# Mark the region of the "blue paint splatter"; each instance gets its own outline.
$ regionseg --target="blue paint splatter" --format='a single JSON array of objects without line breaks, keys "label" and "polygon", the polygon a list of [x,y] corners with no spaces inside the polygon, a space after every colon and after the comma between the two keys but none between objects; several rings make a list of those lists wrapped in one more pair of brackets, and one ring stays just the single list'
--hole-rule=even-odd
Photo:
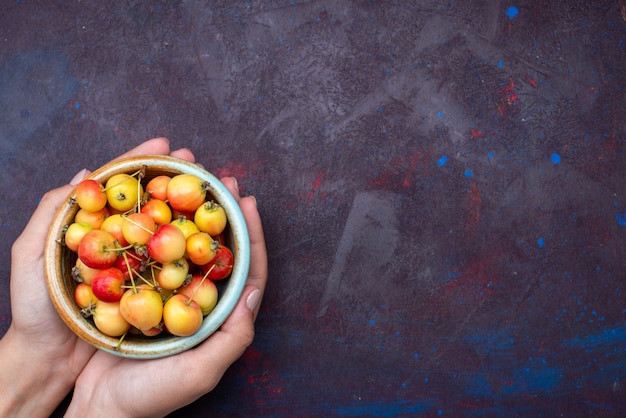
[{"label": "blue paint splatter", "polygon": [[514,6],[509,6],[506,12],[506,16],[510,18],[508,19],[514,19],[519,13],[519,12],[518,8]]},{"label": "blue paint splatter", "polygon": [[472,170],[468,169],[467,168],[464,172],[465,177],[469,177],[468,178],[472,176],[473,174]]},{"label": "blue paint splatter", "polygon": [[560,163],[561,161],[561,157],[559,154],[555,153],[553,153],[550,158],[552,163],[556,165]]},{"label": "blue paint splatter", "polygon": [[438,115],[438,118],[442,119],[444,116],[443,112],[438,112],[437,117]]},{"label": "blue paint splatter", "polygon": [[563,378],[561,371],[556,368],[549,368],[540,367],[536,368],[526,367],[525,368],[515,371],[512,385],[503,388],[503,392],[508,393],[517,393],[521,391],[527,391],[531,389],[535,392],[542,393],[549,393]]},{"label": "blue paint splatter", "polygon": [[618,214],[616,215],[616,219],[619,225],[623,227],[626,227],[626,213],[622,213],[624,214]]},{"label": "blue paint splatter", "polygon": [[417,400],[386,402],[376,402],[363,400],[335,408],[330,412],[342,416],[367,416],[390,417],[401,415],[411,415],[422,414],[433,408],[435,404],[434,399]]},{"label": "blue paint splatter", "polygon": [[443,155],[445,156],[440,157],[437,163],[438,167],[442,167],[446,165],[447,161],[447,156]]},{"label": "blue paint splatter", "polygon": [[610,352],[614,347],[618,347],[622,348],[624,343],[626,343],[626,328],[618,327],[619,328],[605,329],[599,333],[590,335],[578,336],[563,341],[562,346],[569,348],[569,347],[573,348],[586,350],[589,352],[596,350],[602,351],[603,350]]},{"label": "blue paint splatter", "polygon": [[493,158],[494,156],[493,151],[492,153],[491,151],[487,153],[488,158]]},{"label": "blue paint splatter", "polygon": [[504,66],[504,62],[505,61],[502,60],[498,61],[497,65],[500,69],[501,68]]},{"label": "blue paint splatter", "polygon": [[545,244],[545,239],[540,237],[539,239],[538,237],[537,243],[539,247],[539,248],[543,248]]}]

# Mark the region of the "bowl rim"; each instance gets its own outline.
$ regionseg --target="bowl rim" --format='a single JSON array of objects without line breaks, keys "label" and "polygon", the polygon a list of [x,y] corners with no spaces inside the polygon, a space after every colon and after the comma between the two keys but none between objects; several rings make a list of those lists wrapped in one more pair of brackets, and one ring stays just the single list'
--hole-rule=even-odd
[{"label": "bowl rim", "polygon": [[237,304],[242,293],[248,276],[250,260],[250,241],[246,223],[238,203],[218,178],[198,165],[176,157],[157,155],[143,155],[116,159],[92,172],[87,178],[98,180],[102,183],[115,174],[124,173],[133,173],[145,166],[151,171],[158,171],[172,175],[183,173],[194,174],[208,182],[208,192],[217,203],[223,206],[226,212],[233,240],[231,244],[234,260],[234,265],[225,290],[220,297],[214,310],[205,317],[199,330],[191,336],[183,337],[169,336],[152,340],[146,339],[130,339],[106,336],[98,330],[93,323],[83,317],[64,283],[63,275],[68,273],[64,269],[62,260],[64,248],[61,242],[64,227],[70,223],[78,209],[72,198],[75,192],[75,187],[58,209],[49,228],[45,244],[44,259],[44,271],[48,293],[57,312],[69,328],[82,339],[99,349],[121,357],[140,359],[160,358],[176,354],[198,345],[216,331],[226,320]]}]

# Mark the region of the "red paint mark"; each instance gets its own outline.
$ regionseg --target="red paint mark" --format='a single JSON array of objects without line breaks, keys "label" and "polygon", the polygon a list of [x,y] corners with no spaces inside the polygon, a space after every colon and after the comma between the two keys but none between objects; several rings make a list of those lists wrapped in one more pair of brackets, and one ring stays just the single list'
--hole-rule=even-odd
[{"label": "red paint mark", "polygon": [[472,129],[470,130],[471,138],[474,139],[481,138],[485,137],[485,134],[481,131],[477,129]]},{"label": "red paint mark", "polygon": [[402,187],[407,187],[412,184],[412,179],[414,175],[416,168],[417,163],[420,156],[420,152],[416,150],[413,154],[411,160],[410,165],[406,173],[403,183],[402,182]]},{"label": "red paint mark", "polygon": [[[250,385],[258,404],[263,404],[267,400],[283,392],[283,386],[276,383],[282,383],[275,373],[270,371],[275,368],[270,363],[267,357],[261,352],[253,347],[248,347],[241,359],[242,365],[241,373],[247,370],[247,382]],[[259,372],[255,374],[250,373],[251,370]]]},{"label": "red paint mark", "polygon": [[513,79],[511,79],[510,78],[509,83],[499,90],[500,95],[511,92],[515,87],[515,83]]},{"label": "red paint mark", "polygon": [[224,167],[216,167],[211,169],[212,173],[219,178],[226,177],[234,177],[238,179],[244,178],[248,173],[250,168],[239,162],[229,162],[228,166]]},{"label": "red paint mark", "polygon": [[513,79],[510,79],[509,83],[505,86],[499,90],[499,94],[502,96],[497,105],[498,111],[501,116],[505,114],[508,108],[514,105],[518,102],[519,98],[517,94],[513,92],[515,87],[515,83]]},{"label": "red paint mark", "polygon": [[427,177],[430,169],[432,154],[433,150],[416,150],[411,154],[404,154],[393,159],[388,163],[384,170],[379,173],[373,178],[367,181],[372,186],[378,188],[389,188],[396,189],[400,187],[406,188],[414,184],[414,180],[417,175]]},{"label": "red paint mark", "polygon": [[239,192],[243,194],[244,192],[242,181],[251,176],[254,171],[258,169],[261,164],[261,161],[255,161],[251,163],[244,163],[236,161],[228,161],[226,165],[221,167],[212,167],[207,170],[219,179],[226,177],[233,177],[238,180]]},{"label": "red paint mark", "polygon": [[533,79],[527,74],[525,74],[524,77],[525,81],[529,84],[534,88],[537,88],[538,86],[537,82]]},{"label": "red paint mark", "polygon": [[325,176],[325,172],[321,171],[317,172],[316,177],[313,182],[312,188],[303,196],[303,199],[308,203],[312,200],[319,188]]},{"label": "red paint mark", "polygon": [[469,194],[466,201],[466,229],[470,230],[474,230],[477,226],[480,221],[481,217],[482,203],[482,199],[480,191],[477,186],[475,182],[472,182],[470,188]]},{"label": "red paint mark", "polygon": [[544,351],[545,347],[546,340],[544,337],[540,342],[537,351],[537,353],[542,353]]},{"label": "red paint mark", "polygon": [[495,291],[493,285],[495,281],[489,271],[489,266],[490,260],[485,257],[478,256],[467,264],[462,270],[456,279],[446,282],[443,286],[443,291],[439,298],[440,300],[455,292],[465,299],[474,301],[491,297]]}]

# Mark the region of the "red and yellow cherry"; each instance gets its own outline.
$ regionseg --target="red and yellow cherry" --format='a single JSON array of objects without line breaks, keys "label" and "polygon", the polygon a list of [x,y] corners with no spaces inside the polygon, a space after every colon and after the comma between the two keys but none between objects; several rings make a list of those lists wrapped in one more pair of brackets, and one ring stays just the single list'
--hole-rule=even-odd
[{"label": "red and yellow cherry", "polygon": [[192,220],[183,216],[181,216],[174,219],[170,224],[178,228],[183,234],[186,240],[190,235],[195,233],[200,232],[198,228]]},{"label": "red and yellow cherry", "polygon": [[136,245],[145,245],[152,236],[156,228],[156,224],[150,216],[144,213],[139,212],[133,213],[127,216],[123,216],[124,221],[122,224],[122,232],[125,239],[129,244]]},{"label": "red and yellow cherry", "polygon": [[179,218],[184,218],[193,222],[194,216],[194,212],[185,212],[173,209],[172,210],[172,220],[181,219]]},{"label": "red and yellow cherry", "polygon": [[146,192],[150,193],[150,198],[159,200],[163,201],[167,200],[167,186],[171,178],[166,175],[160,175],[155,177],[148,182],[146,186]]},{"label": "red and yellow cherry", "polygon": [[102,224],[100,229],[109,232],[117,240],[121,247],[125,247],[129,245],[129,244],[124,237],[122,229],[122,226],[124,222],[124,218],[121,214],[117,213],[118,214],[113,214],[107,217]]},{"label": "red and yellow cherry", "polygon": [[169,206],[165,201],[157,199],[151,199],[144,204],[141,208],[141,213],[146,214],[152,218],[156,224],[169,224],[172,220],[172,212]]},{"label": "red and yellow cherry", "polygon": [[140,330],[148,330],[158,326],[162,320],[163,304],[160,294],[156,290],[141,286],[135,288],[127,289],[120,301],[120,312],[126,321]]},{"label": "red and yellow cherry", "polygon": [[124,277],[122,271],[113,267],[109,267],[100,271],[93,277],[91,285],[94,296],[100,301],[109,302],[116,302],[120,300],[125,291],[123,287],[125,283]]},{"label": "red and yellow cherry", "polygon": [[113,337],[118,337],[123,335],[130,329],[130,325],[121,315],[119,302],[110,302],[98,301],[95,308],[92,312],[95,326],[104,334]]},{"label": "red and yellow cherry", "polygon": [[203,204],[195,211],[194,218],[194,222],[200,231],[206,232],[212,236],[217,236],[223,232],[227,223],[227,219],[225,211],[223,207],[214,201],[208,201]]},{"label": "red and yellow cherry", "polygon": [[80,208],[90,212],[95,212],[100,210],[106,206],[107,202],[107,197],[102,188],[102,185],[97,181],[93,179],[85,179],[78,184],[75,190],[75,199]]},{"label": "red and yellow cherry", "polygon": [[91,285],[94,276],[101,270],[99,269],[95,269],[91,268],[84,264],[84,263],[79,257],[76,261],[75,265],[72,270],[72,277],[78,282],[83,282],[89,285]]},{"label": "red and yellow cherry", "polygon": [[103,269],[111,266],[117,257],[117,249],[115,243],[115,239],[110,233],[103,230],[93,230],[86,233],[81,240],[77,252],[80,259],[88,266],[95,269]]},{"label": "red and yellow cherry", "polygon": [[121,212],[125,212],[133,209],[143,194],[143,188],[137,179],[137,178],[127,174],[114,174],[106,183],[105,188],[108,204],[114,209]]},{"label": "red and yellow cherry", "polygon": [[194,334],[201,326],[203,318],[202,309],[197,303],[186,295],[180,294],[173,294],[165,303],[163,307],[163,321],[167,331],[176,336],[188,336]]},{"label": "red and yellow cherry", "polygon": [[189,264],[185,258],[182,258],[169,263],[162,264],[161,268],[156,277],[158,283],[161,288],[168,290],[173,290],[182,286],[186,279],[189,271]]},{"label": "red and yellow cherry", "polygon": [[64,236],[64,241],[66,246],[73,251],[77,253],[80,242],[85,235],[93,229],[93,228],[89,223],[85,222],[74,222],[67,227]]},{"label": "red and yellow cherry", "polygon": [[218,243],[206,232],[198,232],[193,234],[186,239],[186,253],[191,262],[197,265],[201,265],[209,263],[215,256],[216,251],[218,247]]},{"label": "red and yellow cherry", "polygon": [[207,187],[206,182],[195,175],[186,173],[176,175],[169,180],[167,187],[167,200],[173,209],[185,212],[194,212],[198,207],[204,203],[206,196]]},{"label": "red and yellow cherry", "polygon": [[150,329],[139,330],[135,328],[136,331],[141,334],[148,337],[153,337],[158,335],[162,333],[163,331],[163,324],[159,324],[158,326],[150,328]]},{"label": "red and yellow cherry", "polygon": [[156,261],[163,264],[166,264],[182,258],[185,254],[186,244],[185,238],[182,232],[177,228],[170,224],[159,225],[156,231],[147,242],[146,246],[149,256]]},{"label": "red and yellow cherry", "polygon": [[144,269],[144,264],[147,260],[147,257],[139,254],[133,250],[125,250],[116,260],[112,266],[122,271],[125,281],[129,280],[141,274]]},{"label": "red and yellow cherry", "polygon": [[93,229],[100,229],[106,217],[110,216],[110,210],[106,207],[96,211],[88,211],[84,209],[79,209],[74,218],[74,222],[82,222],[89,223]]},{"label": "red and yellow cherry", "polygon": [[232,251],[226,246],[220,244],[217,249],[214,258],[209,263],[199,266],[202,272],[206,274],[208,279],[215,280],[221,280],[227,278],[233,270],[234,259]]},{"label": "red and yellow cherry", "polygon": [[95,306],[97,302],[97,299],[94,295],[91,286],[83,282],[77,284],[74,293],[74,299],[77,305],[82,309]]},{"label": "red and yellow cherry", "polygon": [[180,288],[177,293],[185,295],[193,299],[201,307],[202,313],[205,316],[211,312],[216,306],[218,298],[218,291],[214,282],[198,274],[192,276],[191,281]]}]

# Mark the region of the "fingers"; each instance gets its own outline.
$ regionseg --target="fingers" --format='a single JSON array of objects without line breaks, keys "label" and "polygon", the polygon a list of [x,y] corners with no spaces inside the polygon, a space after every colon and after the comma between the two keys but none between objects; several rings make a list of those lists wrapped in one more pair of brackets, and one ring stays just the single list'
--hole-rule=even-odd
[{"label": "fingers", "polygon": [[[251,248],[251,256],[250,269],[246,284],[251,285],[260,290],[254,294],[249,302],[252,303],[252,299],[256,299],[260,302],[267,282],[268,270],[267,253],[261,219],[258,211],[256,199],[252,196],[244,197],[240,197],[237,180],[233,177],[225,177],[220,180],[226,187],[239,203],[241,209],[248,228]],[[253,310],[255,319],[258,312],[258,302]]]},{"label": "fingers", "polygon": [[240,199],[240,197],[238,185],[236,178],[232,177],[224,177],[220,179],[220,180],[233,196],[238,203]]},{"label": "fingers", "polygon": [[169,140],[163,137],[157,137],[146,141],[134,148],[114,159],[116,160],[127,157],[146,155],[170,155],[174,157],[180,158],[195,164],[195,156],[188,148],[182,148],[171,152]]},{"label": "fingers", "polygon": [[75,175],[69,183],[71,185],[75,186],[77,185],[91,173],[91,171],[85,168],[84,168]]},{"label": "fingers", "polygon": [[167,139],[162,137],[158,137],[146,141],[142,143],[136,147],[122,154],[114,160],[132,156],[149,155],[168,155],[170,152],[170,145]]},{"label": "fingers", "polygon": [[[253,197],[245,197],[240,199],[239,203],[247,225],[250,238],[250,251],[251,255],[250,268],[247,281],[247,285],[251,285],[259,289],[262,295],[266,286],[268,275],[268,269],[267,252],[261,219],[257,208],[256,199]],[[258,305],[254,310],[255,319],[258,312]]]},{"label": "fingers", "polygon": [[[226,371],[235,361],[241,357],[254,338],[254,315],[246,305],[246,301],[250,298],[251,294],[259,290],[252,286],[246,286],[240,300],[231,314],[219,330],[212,335],[203,343],[195,349],[182,353],[181,357],[192,357],[185,362],[196,365],[192,370],[185,370],[185,380],[193,382],[196,377],[198,384],[194,385],[200,392],[194,395],[198,397],[213,389]],[[198,376],[189,375],[197,371]]]},{"label": "fingers", "polygon": [[189,161],[187,162],[196,163],[194,154],[188,149],[186,148],[181,148],[170,153],[171,156],[183,159]]},{"label": "fingers", "polygon": [[[210,381],[206,379],[206,371],[203,371],[205,386],[202,390],[207,391],[213,389],[223,374],[245,351],[252,342],[254,337],[254,322],[258,313],[267,281],[268,271],[267,252],[260,215],[257,209],[256,199],[252,197],[239,197],[236,180],[229,177],[221,180],[225,185],[238,200],[249,230],[251,250],[251,260],[250,269],[245,288],[237,305],[220,329],[202,344],[194,350],[188,351],[185,355],[194,356],[200,364],[207,364],[213,372],[214,380]],[[201,366],[197,370],[204,370]]]}]

